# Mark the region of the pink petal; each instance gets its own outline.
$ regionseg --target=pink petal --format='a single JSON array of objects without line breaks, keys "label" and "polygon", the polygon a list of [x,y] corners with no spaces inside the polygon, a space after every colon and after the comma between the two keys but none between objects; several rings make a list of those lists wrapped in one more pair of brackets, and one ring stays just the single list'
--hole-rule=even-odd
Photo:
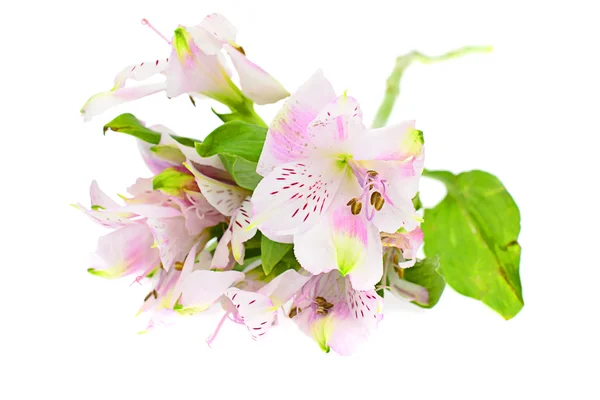
[{"label": "pink petal", "polygon": [[193,272],[183,280],[181,287],[181,296],[178,302],[185,308],[191,308],[198,312],[207,309],[221,297],[229,287],[244,278],[244,274],[237,271],[214,271],[198,270]]},{"label": "pink petal", "polygon": [[276,80],[264,70],[249,60],[242,52],[228,44],[223,46],[229,55],[232,61],[234,66],[238,73],[243,93],[249,98],[257,104],[261,105],[274,103],[290,95],[288,91]]},{"label": "pink petal", "polygon": [[108,278],[115,278],[132,274],[141,275],[145,275],[158,266],[160,261],[158,250],[151,247],[154,241],[150,231],[145,225],[138,223],[124,226],[107,235],[101,237],[98,241],[98,245],[91,265],[88,271],[93,274]]},{"label": "pink petal", "polygon": [[114,201],[107,195],[102,191],[95,180],[91,182],[90,190],[91,206],[99,206],[105,209],[117,208],[120,207],[119,204]]},{"label": "pink petal", "polygon": [[114,106],[137,99],[165,90],[166,86],[166,82],[150,83],[134,87],[125,87],[127,80],[143,81],[152,76],[163,72],[167,66],[167,60],[153,60],[125,67],[117,76],[113,87],[110,91],[102,92],[92,96],[84,105],[80,111],[86,120],[88,120],[97,115]]},{"label": "pink petal", "polygon": [[422,153],[423,148],[422,137],[420,133],[414,129],[415,121],[406,121],[401,123],[392,125],[382,128],[370,130],[367,135],[362,138],[361,143],[356,149],[354,155],[357,160],[389,160],[403,161],[410,157],[419,157]]},{"label": "pink petal", "polygon": [[235,210],[239,208],[244,200],[250,193],[249,191],[234,185],[230,185],[204,175],[190,164],[185,165],[194,176],[199,188],[201,192],[209,203],[225,216],[232,216]]},{"label": "pink petal", "polygon": [[234,306],[236,311],[247,327],[254,340],[258,339],[265,335],[272,325],[276,316],[275,308],[270,298],[260,293],[246,291],[235,288],[231,288],[226,292],[226,296],[230,299]]},{"label": "pink petal", "polygon": [[356,100],[353,98],[344,94],[328,104],[322,109],[313,121],[309,124],[307,129],[310,142],[322,153],[327,154],[353,154],[356,147],[359,146],[369,145],[360,141],[367,131],[362,121],[362,112]]},{"label": "pink petal", "polygon": [[173,218],[151,218],[147,219],[147,224],[151,231],[155,239],[156,244],[160,253],[160,257],[164,268],[167,272],[172,267],[175,262],[182,261],[194,244],[196,238],[188,233],[185,223],[184,217],[175,217]]},{"label": "pink petal", "polygon": [[259,291],[260,293],[270,297],[274,307],[280,307],[291,299],[295,295],[297,294],[302,287],[310,278],[310,276],[304,276],[292,269],[290,269],[282,273],[275,278],[262,288]]},{"label": "pink petal", "polygon": [[335,99],[335,94],[331,85],[323,75],[321,71],[317,71],[314,75],[295,92],[292,96],[288,98],[270,126],[262,153],[258,163],[257,173],[263,176],[267,175],[275,166],[290,162],[305,157],[306,147],[308,140],[307,128],[309,124],[327,104]]},{"label": "pink petal", "polygon": [[253,224],[258,225],[260,230],[266,232],[272,236],[279,236],[292,234],[307,229],[316,223],[327,211],[335,196],[345,171],[336,164],[335,160],[323,159],[309,162],[291,162],[278,167],[262,180],[256,188],[252,197],[253,211]]}]

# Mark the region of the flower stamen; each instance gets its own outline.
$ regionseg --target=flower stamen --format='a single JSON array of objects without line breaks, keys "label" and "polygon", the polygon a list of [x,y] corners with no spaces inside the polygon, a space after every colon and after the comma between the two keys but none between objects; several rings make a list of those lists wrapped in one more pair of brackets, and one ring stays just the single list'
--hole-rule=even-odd
[{"label": "flower stamen", "polygon": [[142,25],[148,26],[151,29],[164,40],[166,41],[169,46],[170,46],[172,42],[168,40],[165,36],[152,25],[148,20],[144,18],[144,19],[141,20]]},{"label": "flower stamen", "polygon": [[330,309],[334,307],[334,304],[328,302],[324,297],[319,296],[315,298],[315,302],[317,306],[316,313],[323,316],[327,315],[329,310]]}]

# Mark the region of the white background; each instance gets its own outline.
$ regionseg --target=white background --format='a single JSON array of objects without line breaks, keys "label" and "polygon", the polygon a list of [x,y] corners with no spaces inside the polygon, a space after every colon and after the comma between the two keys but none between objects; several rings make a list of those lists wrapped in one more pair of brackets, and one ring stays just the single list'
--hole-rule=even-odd
[{"label": "white background", "polygon": [[[593,2],[535,2],[321,1],[103,1],[91,2],[16,2],[0,11],[2,38],[1,176],[2,250],[0,357],[0,399],[61,399],[260,398],[477,399],[600,398],[598,386],[599,361],[598,182],[599,28]],[[505,183],[522,210],[521,271],[526,307],[508,323],[485,306],[447,289],[436,309],[426,311],[386,299],[386,316],[375,336],[351,359],[325,353],[287,321],[261,342],[253,342],[243,327],[228,323],[210,350],[204,341],[221,316],[216,312],[146,335],[136,335],[138,325],[134,315],[146,290],[128,286],[129,282],[103,281],[86,273],[88,259],[102,230],[68,205],[75,202],[88,203],[88,184],[95,178],[108,193],[120,193],[139,176],[150,176],[138,155],[133,139],[116,134],[101,135],[101,126],[121,112],[132,112],[149,123],[164,123],[181,135],[203,137],[219,124],[204,101],[195,109],[185,97],[169,100],[160,94],[111,110],[84,125],[77,112],[89,95],[110,88],[114,75],[126,65],[168,56],[168,46],[139,21],[145,16],[167,35],[179,24],[194,25],[211,12],[222,12],[239,28],[238,40],[249,56],[292,91],[320,67],[339,92],[346,90],[360,102],[368,122],[373,118],[395,57],[415,48],[432,55],[468,44],[493,44],[495,52],[434,65],[414,65],[406,74],[401,97],[391,121],[414,117],[427,140],[427,168],[460,171],[480,168],[494,173]],[[422,189],[428,206],[444,195],[440,186],[423,180]],[[279,105],[259,108],[266,120],[273,116]]]}]

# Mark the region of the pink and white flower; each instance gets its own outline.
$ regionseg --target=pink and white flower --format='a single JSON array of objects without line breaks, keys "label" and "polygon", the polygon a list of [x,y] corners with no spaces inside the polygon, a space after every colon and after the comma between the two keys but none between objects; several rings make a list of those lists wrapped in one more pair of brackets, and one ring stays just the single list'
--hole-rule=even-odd
[{"label": "pink and white flower", "polygon": [[369,290],[380,280],[383,271],[380,232],[395,232],[402,227],[409,231],[416,227],[420,219],[412,204],[423,168],[423,141],[421,132],[415,129],[412,120],[385,128],[369,130],[362,124],[362,114],[356,100],[346,95],[336,97],[331,85],[323,76],[319,71],[287,100],[270,127],[256,171],[263,176],[252,197],[253,211],[252,226],[257,226],[267,236],[293,236],[295,254],[302,267],[315,275],[337,269],[343,276],[347,275],[356,290]]},{"label": "pink and white flower", "polygon": [[[171,47],[171,55],[167,58],[148,61],[125,67],[115,79],[113,88],[108,91],[99,93],[91,97],[80,110],[86,120],[114,106],[160,92],[165,91],[169,98],[183,94],[207,96],[234,108],[246,102],[248,98],[258,104],[272,103],[290,95],[278,82],[265,71],[247,58],[242,47],[235,43],[237,31],[226,18],[218,14],[210,14],[199,25],[191,27],[180,26],[175,30],[172,40],[168,42]],[[238,74],[242,91],[232,82],[223,51],[228,54]],[[129,79],[143,83],[136,86],[127,86]],[[158,82],[151,80],[156,75],[164,75],[165,79]],[[145,24],[149,25],[154,29],[147,21],[143,20]]]},{"label": "pink and white flower", "polygon": [[[89,210],[79,204],[75,207],[88,214],[93,220],[106,227],[118,229],[114,232],[100,238],[89,272],[103,277],[114,278],[135,273],[141,278],[159,265],[168,271],[176,262],[182,262],[186,255],[205,229],[215,225],[224,220],[223,216],[209,204],[199,192],[186,191],[179,196],[171,196],[152,189],[152,183],[148,180],[142,180],[134,185],[134,198],[124,198],[126,205],[121,206],[102,192],[96,182],[92,182],[90,193],[93,205]],[[154,262],[157,254],[159,259]]]},{"label": "pink and white flower", "polygon": [[354,289],[347,278],[340,275],[338,271],[334,271],[314,276],[302,287],[300,292],[295,298],[290,309],[289,316],[303,332],[314,339],[323,351],[328,352],[332,349],[340,355],[351,355],[361,343],[365,341],[376,328],[379,322],[383,318],[382,309],[383,300],[374,290],[360,291]]}]

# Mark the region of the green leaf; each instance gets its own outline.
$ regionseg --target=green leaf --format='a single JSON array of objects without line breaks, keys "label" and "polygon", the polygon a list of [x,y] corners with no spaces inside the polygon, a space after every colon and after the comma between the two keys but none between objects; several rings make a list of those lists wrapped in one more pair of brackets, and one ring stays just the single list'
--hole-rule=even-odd
[{"label": "green leaf", "polygon": [[250,249],[260,249],[261,247],[262,239],[262,235],[260,231],[256,231],[258,232],[250,239],[244,243],[244,248],[245,246],[246,251]]},{"label": "green leaf", "polygon": [[209,134],[203,142],[196,146],[196,150],[199,155],[203,157],[209,157],[218,154],[225,154],[237,156],[252,162],[258,162],[265,141],[267,130],[266,128],[239,121],[231,121],[222,125]]},{"label": "green leaf", "polygon": [[[148,143],[157,145],[160,143],[161,133],[147,128],[147,127],[132,114],[128,113],[125,113],[118,116],[103,127],[103,134],[105,135],[108,130],[128,134]],[[199,141],[194,139],[175,135],[171,135],[171,137],[181,144],[188,147],[195,147],[196,143],[200,143]]]},{"label": "green leaf", "polygon": [[413,197],[412,201],[413,205],[415,208],[415,210],[419,210],[419,209],[423,208],[423,205],[420,198],[420,194],[418,191],[417,194]]},{"label": "green leaf", "polygon": [[113,131],[127,134],[149,143],[157,145],[160,141],[161,133],[146,128],[133,114],[126,113],[118,116],[104,126],[103,133],[105,134],[109,129]]},{"label": "green leaf", "polygon": [[222,121],[225,123],[233,121],[240,121],[248,123],[259,126],[266,127],[266,125],[262,119],[254,112],[253,105],[249,105],[247,110],[234,111],[231,113],[226,114],[226,113],[221,114],[212,109],[213,113]]},{"label": "green leaf", "polygon": [[174,168],[167,168],[153,178],[153,190],[160,190],[167,194],[177,196],[186,188],[192,188],[195,181],[192,175],[181,172]]},{"label": "green leaf", "polygon": [[404,280],[411,282],[426,288],[429,296],[427,304],[422,304],[412,300],[412,303],[425,308],[431,308],[435,306],[439,300],[444,290],[446,284],[443,277],[436,271],[440,266],[438,257],[431,257],[417,261],[413,267],[407,268],[402,270]]},{"label": "green leaf", "polygon": [[441,263],[439,270],[448,284],[461,294],[480,300],[502,315],[506,320],[514,317],[524,306],[519,270],[521,248],[517,241],[520,229],[520,215],[518,207],[503,185],[494,175],[481,171],[472,171],[455,175],[446,171],[425,171],[424,175],[444,182],[449,190],[447,195],[435,208],[426,210],[422,227],[425,235],[425,253],[431,256],[438,255]]},{"label": "green leaf", "polygon": [[294,244],[281,243],[273,241],[263,235],[261,242],[261,248],[262,266],[264,271],[267,276],[273,269],[292,248]]},{"label": "green leaf", "polygon": [[256,173],[257,163],[249,161],[241,157],[228,154],[218,154],[225,168],[233,178],[234,180],[239,186],[249,190],[254,190],[258,184],[262,179],[262,177]]},{"label": "green leaf", "polygon": [[221,239],[228,227],[227,223],[222,222],[218,224],[211,227],[207,228],[208,236],[212,238],[216,238],[218,240],[217,241]]}]

